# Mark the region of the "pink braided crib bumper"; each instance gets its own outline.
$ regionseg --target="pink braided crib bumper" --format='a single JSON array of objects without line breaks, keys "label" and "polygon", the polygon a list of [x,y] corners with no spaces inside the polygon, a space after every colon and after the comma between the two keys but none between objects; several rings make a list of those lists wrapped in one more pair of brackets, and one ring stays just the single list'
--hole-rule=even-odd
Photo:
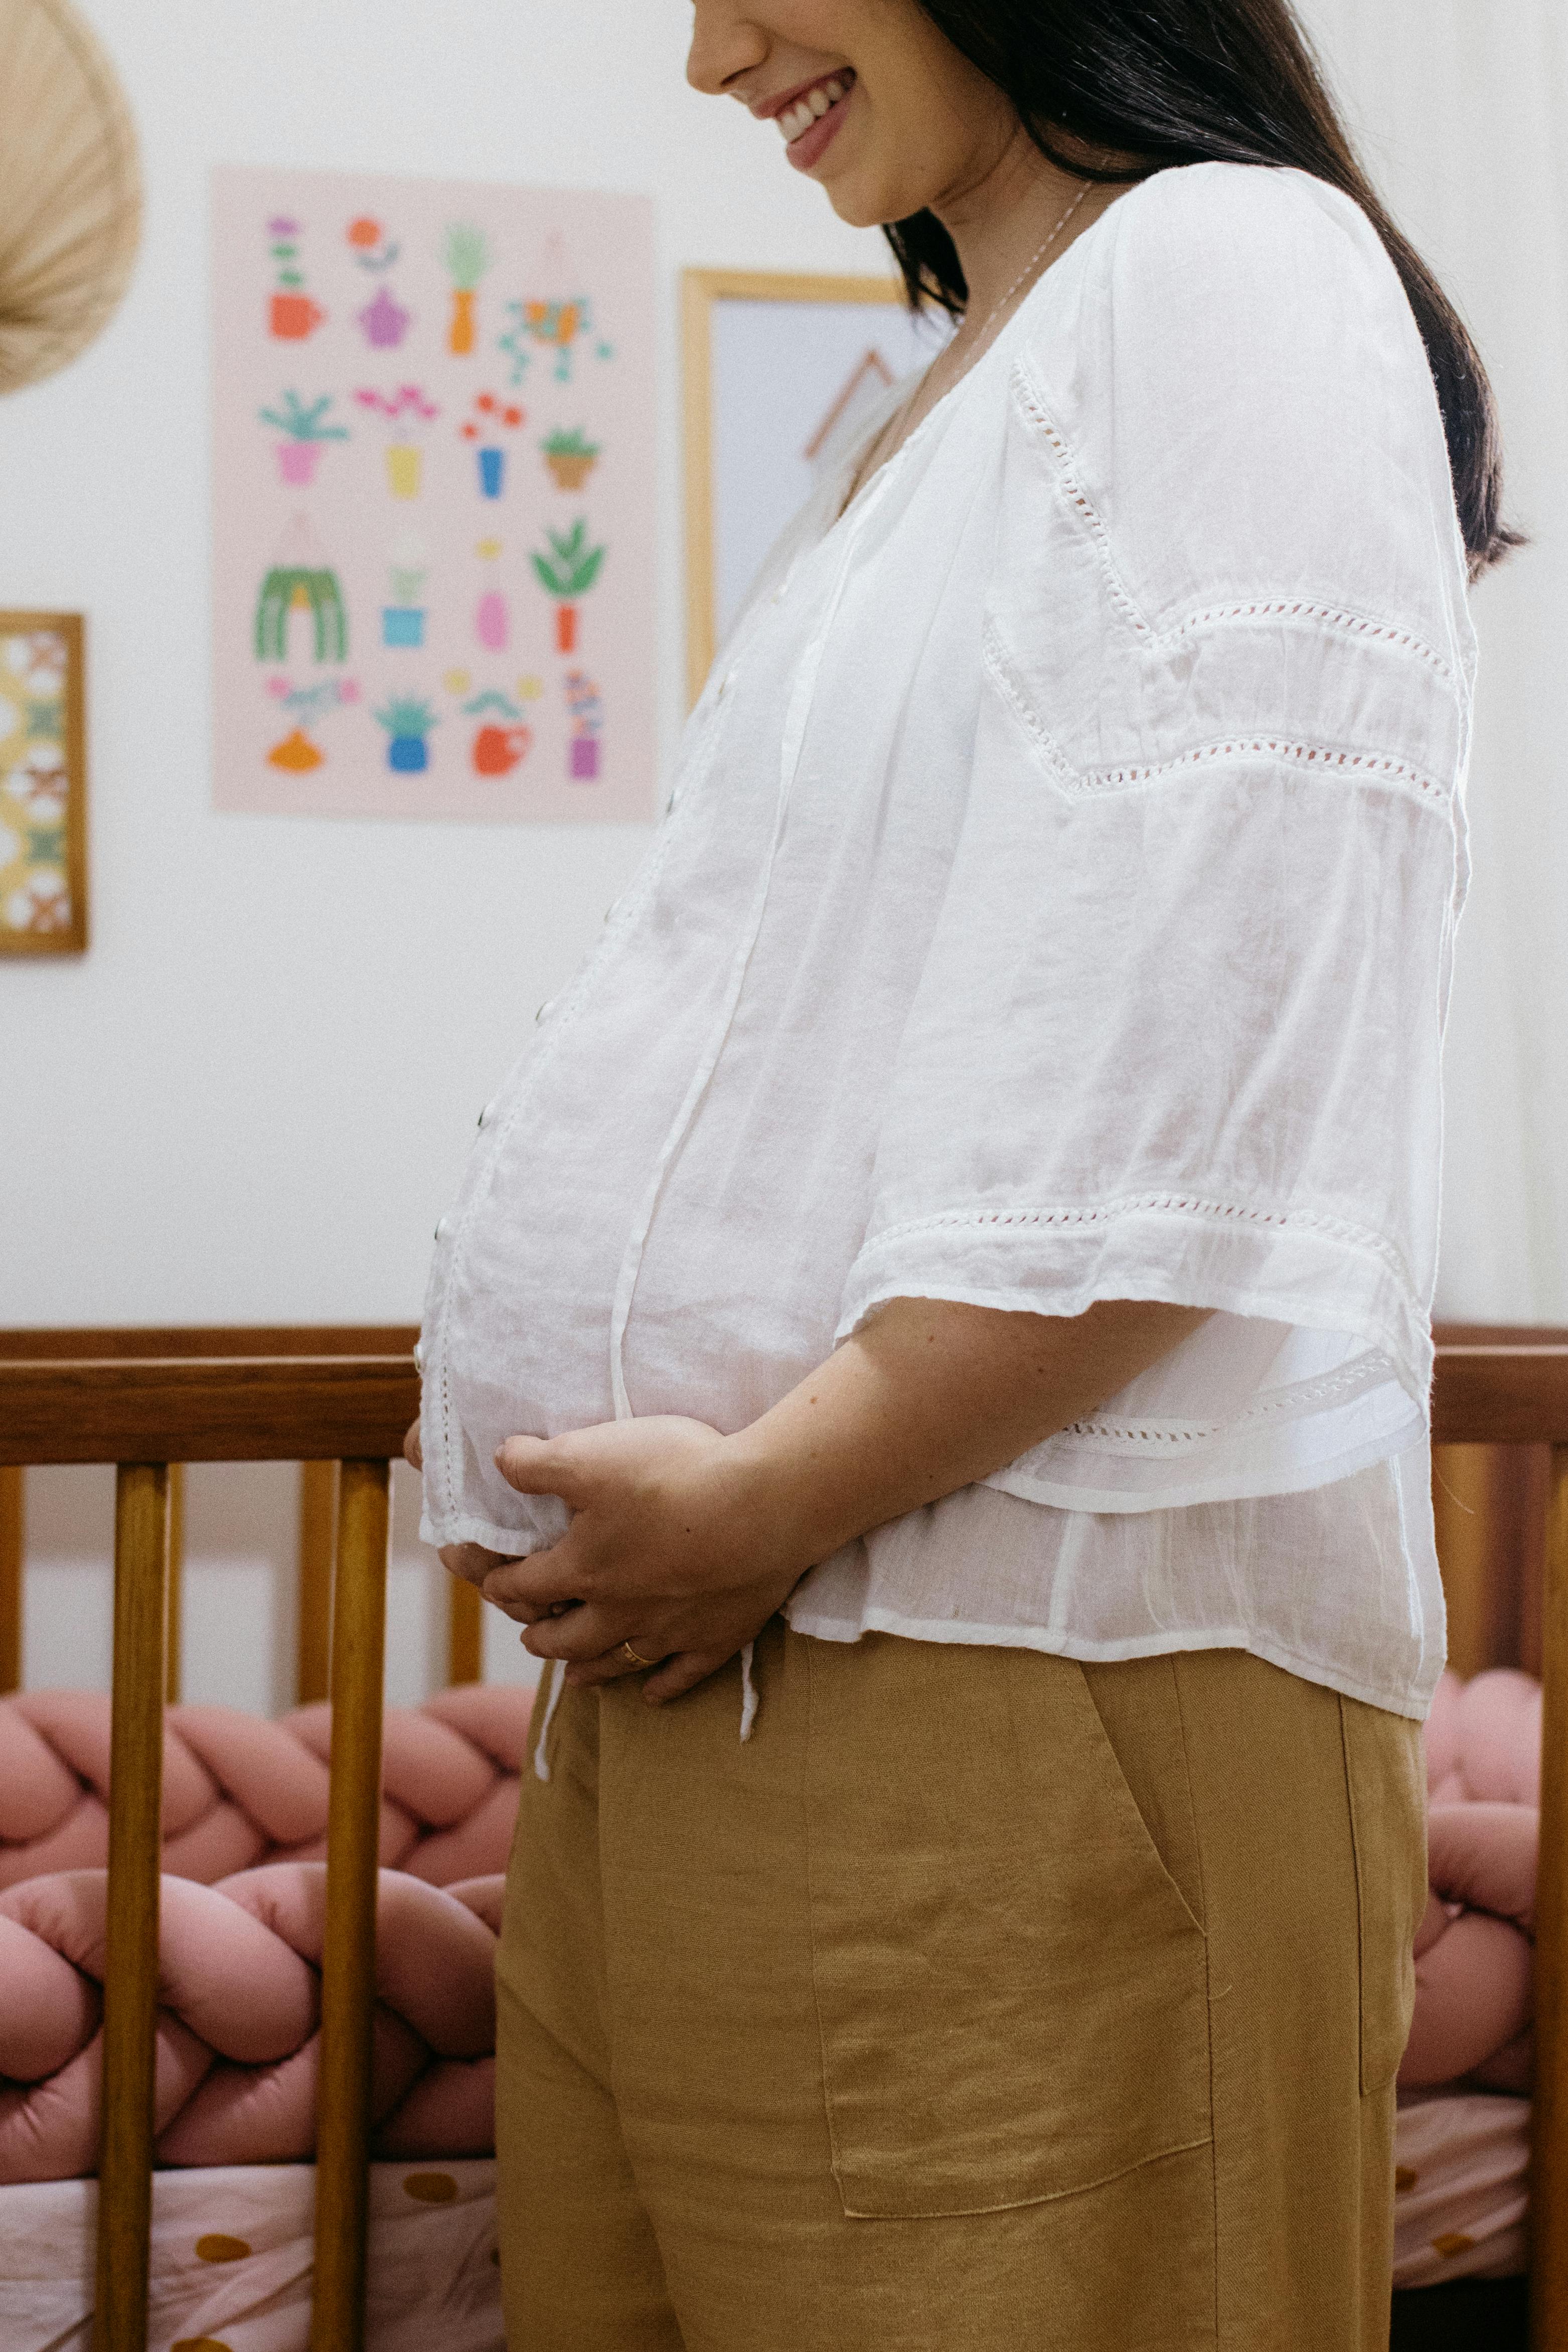
[{"label": "pink braided crib bumper", "polygon": [[[294,1862],[242,1873],[211,1887],[169,1875],[163,1880],[154,2106],[157,2161],[167,2166],[206,2167],[306,2158],[313,2153],[326,1865]],[[372,2106],[375,2155],[415,2158],[489,2156],[493,2147],[494,1957],[504,1880],[489,1874],[445,1891],[386,1870],[379,1880]],[[0,1895],[0,2185],[79,2177],[95,2170],[99,2138],[106,1871],[87,1869],[34,1878]]]},{"label": "pink braided crib bumper", "polygon": [[[163,1870],[207,1884],[267,1862],[323,1858],[327,1819],[330,1708],[318,1705],[299,1708],[277,1722],[221,1706],[177,1706],[166,1710],[163,1762]],[[531,1690],[470,1684],[439,1694],[417,1708],[391,1708],[384,1717],[380,1863],[438,1885],[505,1868]],[[0,1699],[0,1888],[47,1873],[107,1864],[110,1701],[105,1694],[45,1690]]]},{"label": "pink braided crib bumper", "polygon": [[1395,2210],[1395,2284],[1417,2289],[1461,2278],[1503,2278],[1526,2270],[1533,2048],[1533,1930],[1539,1821],[1541,1690],[1533,1679],[1499,1669],[1465,1683],[1445,1675],[1426,1728],[1430,1894],[1415,1942],[1415,2014],[1400,2075]]},{"label": "pink braided crib bumper", "polygon": [[[326,1707],[301,1708],[278,1724],[221,1707],[181,1706],[166,1713],[155,2127],[161,2165],[205,2168],[305,2158],[313,2153],[330,1722]],[[488,2156],[493,2146],[494,1950],[531,1692],[473,1685],[385,1716],[381,1861],[379,1887],[372,2112],[378,2157],[454,2158]],[[0,1704],[0,2184],[89,2175],[98,2161],[110,1701],[98,1694],[26,1694]]]},{"label": "pink braided crib bumper", "polygon": [[1453,2087],[1528,2095],[1533,2081],[1533,1928],[1539,1822],[1542,1694],[1529,1675],[1505,1669],[1482,1674],[1467,1684],[1444,1675],[1426,1733],[1428,1799],[1429,1899],[1416,1938],[1416,1997],[1414,2023],[1399,2077],[1402,2088]]}]

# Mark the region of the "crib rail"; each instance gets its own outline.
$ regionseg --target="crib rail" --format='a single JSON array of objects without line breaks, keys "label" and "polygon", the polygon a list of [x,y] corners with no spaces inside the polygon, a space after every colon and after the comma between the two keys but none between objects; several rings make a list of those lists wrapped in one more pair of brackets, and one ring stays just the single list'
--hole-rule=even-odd
[{"label": "crib rail", "polygon": [[145,2352],[153,2137],[153,2061],[157,1996],[163,1710],[166,1683],[171,1462],[272,1459],[340,1464],[331,1648],[332,1733],[317,2140],[317,2200],[312,2352],[360,2352],[363,2338],[370,2081],[390,1464],[418,1406],[411,1329],[0,1332],[0,1465],[116,1463],[113,1683],[96,2352]]}]

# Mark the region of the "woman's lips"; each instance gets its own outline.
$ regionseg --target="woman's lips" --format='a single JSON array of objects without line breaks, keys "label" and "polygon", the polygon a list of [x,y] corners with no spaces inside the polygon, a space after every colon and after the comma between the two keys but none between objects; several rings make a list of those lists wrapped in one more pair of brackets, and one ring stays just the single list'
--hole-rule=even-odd
[{"label": "woman's lips", "polygon": [[813,120],[809,126],[787,143],[785,150],[787,161],[797,170],[809,171],[817,163],[839,129],[847,108],[854,96],[855,83],[847,77],[836,77],[839,80],[848,80],[848,86],[838,99],[831,103],[826,112]]}]

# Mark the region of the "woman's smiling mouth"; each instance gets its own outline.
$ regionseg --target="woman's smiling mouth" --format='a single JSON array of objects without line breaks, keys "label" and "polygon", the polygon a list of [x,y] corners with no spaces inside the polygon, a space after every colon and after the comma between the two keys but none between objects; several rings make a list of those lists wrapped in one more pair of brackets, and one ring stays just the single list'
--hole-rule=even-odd
[{"label": "woman's smiling mouth", "polygon": [[840,126],[844,103],[855,86],[856,75],[847,68],[824,76],[817,81],[789,94],[782,104],[774,101],[762,110],[772,115],[785,140],[787,159],[797,169],[809,170],[819,159]]}]

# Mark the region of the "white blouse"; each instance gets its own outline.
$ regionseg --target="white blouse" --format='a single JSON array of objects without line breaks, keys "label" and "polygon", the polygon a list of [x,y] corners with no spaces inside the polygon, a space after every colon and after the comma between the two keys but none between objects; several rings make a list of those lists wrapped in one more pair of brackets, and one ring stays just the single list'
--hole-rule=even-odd
[{"label": "white blouse", "polygon": [[1230,1644],[1401,1712],[1423,1714],[1442,1660],[1442,1617],[1424,1476],[1437,1213],[1440,1037],[1464,866],[1462,805],[1474,651],[1442,424],[1419,332],[1381,241],[1349,199],[1297,172],[1207,163],[1160,173],[1118,200],[1044,278],[990,350],[836,520],[854,453],[780,545],[689,722],[669,811],[641,872],[488,1111],[455,1208],[439,1230],[424,1327],[426,1538],[526,1553],[560,1535],[564,1507],[510,1490],[489,1459],[505,1435],[671,1412],[734,1431],[762,1413],[889,1298],[919,1295],[1070,1318],[1100,1298],[1158,1298],[1214,1309],[1211,1321],[1098,1412],[973,1487],[855,1544],[803,1580],[788,1612],[802,1632],[1010,1642],[1094,1658]]}]

